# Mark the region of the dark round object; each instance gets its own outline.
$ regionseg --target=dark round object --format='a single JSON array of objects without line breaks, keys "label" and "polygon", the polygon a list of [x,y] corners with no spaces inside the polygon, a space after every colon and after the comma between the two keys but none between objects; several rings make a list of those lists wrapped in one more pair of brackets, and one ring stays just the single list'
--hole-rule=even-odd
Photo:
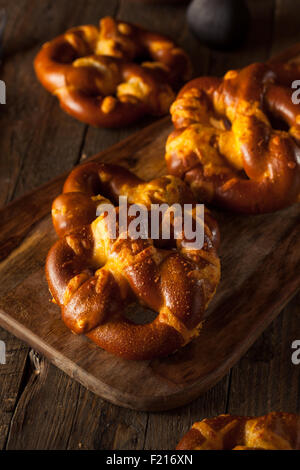
[{"label": "dark round object", "polygon": [[247,6],[244,0],[193,0],[187,11],[187,20],[191,29],[202,42],[211,47],[218,49],[231,49],[239,47],[245,39],[249,26],[250,14]]}]

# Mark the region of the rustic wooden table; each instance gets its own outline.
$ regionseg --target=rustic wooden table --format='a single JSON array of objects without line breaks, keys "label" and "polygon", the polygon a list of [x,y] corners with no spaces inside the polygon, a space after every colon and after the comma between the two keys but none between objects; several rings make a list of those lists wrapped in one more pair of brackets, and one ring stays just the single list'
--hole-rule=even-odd
[{"label": "rustic wooden table", "polygon": [[[0,120],[1,144],[0,165],[0,205],[2,206],[72,167],[87,157],[113,144],[145,125],[146,121],[134,128],[118,130],[102,130],[89,127],[74,120],[61,111],[56,100],[41,87],[34,75],[32,61],[41,44],[74,25],[96,22],[98,18],[108,15],[135,22],[170,35],[189,52],[193,60],[196,74],[205,73],[221,74],[228,69],[263,60],[300,39],[298,19],[300,0],[249,0],[253,21],[247,42],[243,48],[232,53],[213,52],[202,46],[190,33],[185,22],[185,5],[148,4],[135,0],[83,0],[54,2],[50,0],[0,0],[0,7],[6,8],[7,22],[4,38],[4,56],[1,75],[7,86],[7,104],[1,107]],[[249,351],[221,382],[188,406],[172,411],[160,413],[137,412],[113,406],[88,391],[12,335],[0,328],[0,339],[6,343],[6,365],[0,365],[0,449],[172,449],[194,421],[209,416],[227,412],[241,414],[263,414],[273,409],[300,413],[300,366],[293,365],[291,343],[300,337],[299,295],[294,298]]]}]

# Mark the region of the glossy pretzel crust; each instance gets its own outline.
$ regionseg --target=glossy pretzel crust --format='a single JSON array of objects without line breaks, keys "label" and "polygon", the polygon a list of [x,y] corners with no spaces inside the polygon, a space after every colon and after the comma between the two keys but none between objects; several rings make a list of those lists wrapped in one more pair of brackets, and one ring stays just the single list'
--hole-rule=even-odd
[{"label": "glossy pretzel crust", "polygon": [[[271,212],[293,204],[299,200],[300,188],[300,105],[292,102],[291,78],[299,76],[299,67],[282,64],[268,64],[256,63],[242,69],[227,72],[223,79],[215,77],[203,77],[193,80],[184,86],[171,108],[172,119],[176,130],[169,136],[166,147],[166,162],[170,173],[182,177],[191,187],[193,191],[200,200],[212,203],[233,211],[248,213],[256,213]],[[289,130],[278,130],[283,121]]]},{"label": "glossy pretzel crust", "polygon": [[189,78],[191,66],[188,58],[184,51],[176,46],[174,42],[162,35],[150,32],[135,25],[115,20],[110,17],[105,17],[100,22],[99,28],[92,25],[75,27],[58,37],[45,44],[35,58],[34,65],[37,77],[46,89],[58,97],[62,108],[77,119],[92,125],[102,127],[116,127],[129,125],[145,114],[161,115],[166,114],[175,96],[173,90]]},{"label": "glossy pretzel crust", "polygon": [[[102,214],[96,218],[96,209],[109,202],[108,198],[116,204],[119,195],[128,196],[128,204],[143,203],[148,209],[152,203],[180,204],[189,203],[194,204],[194,198],[188,186],[178,178],[171,176],[164,176],[146,183],[123,167],[99,163],[88,163],[75,169],[65,182],[64,191],[53,203],[52,212],[54,226],[60,238],[49,252],[46,263],[46,274],[50,290],[56,302],[61,308],[63,321],[76,334],[85,334],[97,344],[108,351],[128,359],[149,359],[169,354],[191,341],[198,333],[202,323],[205,309],[214,294],[220,278],[220,263],[217,253],[219,238],[218,226],[208,211],[205,212],[204,244],[201,249],[190,249],[184,246],[184,235],[176,241],[171,233],[169,240],[132,239],[128,232],[126,238],[122,238],[119,226],[114,236],[109,232],[106,217]],[[123,314],[127,306],[135,300],[158,313],[153,322],[141,325],[130,322]],[[119,223],[119,212],[117,207],[117,222]]]},{"label": "glossy pretzel crust", "polygon": [[212,418],[208,418],[194,424],[188,432],[181,440],[175,449],[180,450],[300,450],[300,417],[294,414],[279,412],[272,412],[264,416],[258,417],[246,417],[226,415],[222,415]]}]

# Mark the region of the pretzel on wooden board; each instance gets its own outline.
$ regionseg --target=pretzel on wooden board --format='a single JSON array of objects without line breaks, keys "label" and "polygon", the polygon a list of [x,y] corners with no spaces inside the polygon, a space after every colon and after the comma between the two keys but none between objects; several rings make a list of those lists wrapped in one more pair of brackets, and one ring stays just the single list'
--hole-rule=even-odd
[{"label": "pretzel on wooden board", "polygon": [[168,38],[162,35],[145,30],[139,26],[105,17],[100,22],[99,28],[92,25],[75,27],[45,44],[35,58],[34,65],[37,77],[46,89],[57,96],[63,109],[76,118],[91,125],[101,127],[117,127],[129,125],[145,114],[166,115],[175,96],[172,88],[176,88],[190,77],[191,66],[188,58],[184,51]]},{"label": "pretzel on wooden board", "polygon": [[180,450],[300,450],[300,417],[294,414],[281,412],[272,412],[268,414],[260,417],[252,417],[236,416],[225,414],[212,418],[207,418],[199,422],[194,423],[192,427],[181,440],[175,449]]},{"label": "pretzel on wooden board", "polygon": [[[233,211],[248,213],[259,213],[275,211],[299,201],[300,187],[300,104],[294,104],[291,97],[293,90],[289,87],[292,76],[296,77],[300,67],[274,63],[267,64],[256,63],[239,70],[232,70],[226,73],[223,79],[215,77],[201,77],[186,84],[171,107],[171,112],[175,130],[169,137],[166,146],[166,159],[169,173],[182,177],[191,187],[194,193],[203,201],[212,203]],[[276,126],[283,121],[288,128],[288,132],[271,127],[274,121]]]},{"label": "pretzel on wooden board", "polygon": [[[103,214],[96,218],[96,209],[111,199],[115,204],[119,195],[127,196],[129,204],[143,204],[149,207],[153,203],[181,204],[194,202],[194,198],[188,186],[178,178],[171,176],[163,176],[147,183],[120,166],[100,163],[88,163],[73,170],[66,181],[63,192],[53,203],[52,212],[54,226],[60,238],[50,250],[46,262],[46,275],[51,293],[57,304],[61,307],[63,320],[72,331],[78,334],[83,333],[104,349],[127,359],[149,359],[170,354],[189,342],[198,334],[206,307],[214,294],[220,278],[220,263],[217,251],[219,240],[218,225],[206,209],[204,223],[204,243],[201,249],[190,249],[184,246],[184,236],[175,240],[171,232],[169,240],[132,239],[129,233],[127,238],[122,238],[117,224],[117,232],[113,238],[109,232],[107,219]],[[158,313],[154,321],[144,325],[131,323],[123,314],[127,306],[135,300]],[[119,212],[117,207],[117,223]]]}]

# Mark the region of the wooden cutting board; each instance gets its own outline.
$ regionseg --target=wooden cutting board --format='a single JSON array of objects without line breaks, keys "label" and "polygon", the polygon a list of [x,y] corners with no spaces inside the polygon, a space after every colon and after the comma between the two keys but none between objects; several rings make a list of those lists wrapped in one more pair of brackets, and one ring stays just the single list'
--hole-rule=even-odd
[{"label": "wooden cutting board", "polygon": [[[219,381],[247,350],[294,295],[300,284],[300,239],[299,234],[300,204],[273,214],[253,216],[243,216],[214,210],[221,229],[221,246],[222,278],[216,294],[208,309],[206,321],[199,337],[175,354],[167,358],[140,362],[122,360],[100,349],[85,337],[72,335],[62,322],[59,309],[51,300],[44,274],[44,265],[46,254],[56,238],[51,222],[50,213],[51,201],[60,193],[66,174],[58,178],[9,205],[0,212],[0,325],[28,343],[61,369],[95,393],[115,404],[136,409],[153,411],[175,408],[191,401]],[[172,127],[169,118],[165,118],[92,158],[101,161],[118,163],[129,168],[143,178],[150,179],[166,172],[163,156],[165,141]],[[285,57],[295,56],[299,51],[299,46],[289,51]]]}]

